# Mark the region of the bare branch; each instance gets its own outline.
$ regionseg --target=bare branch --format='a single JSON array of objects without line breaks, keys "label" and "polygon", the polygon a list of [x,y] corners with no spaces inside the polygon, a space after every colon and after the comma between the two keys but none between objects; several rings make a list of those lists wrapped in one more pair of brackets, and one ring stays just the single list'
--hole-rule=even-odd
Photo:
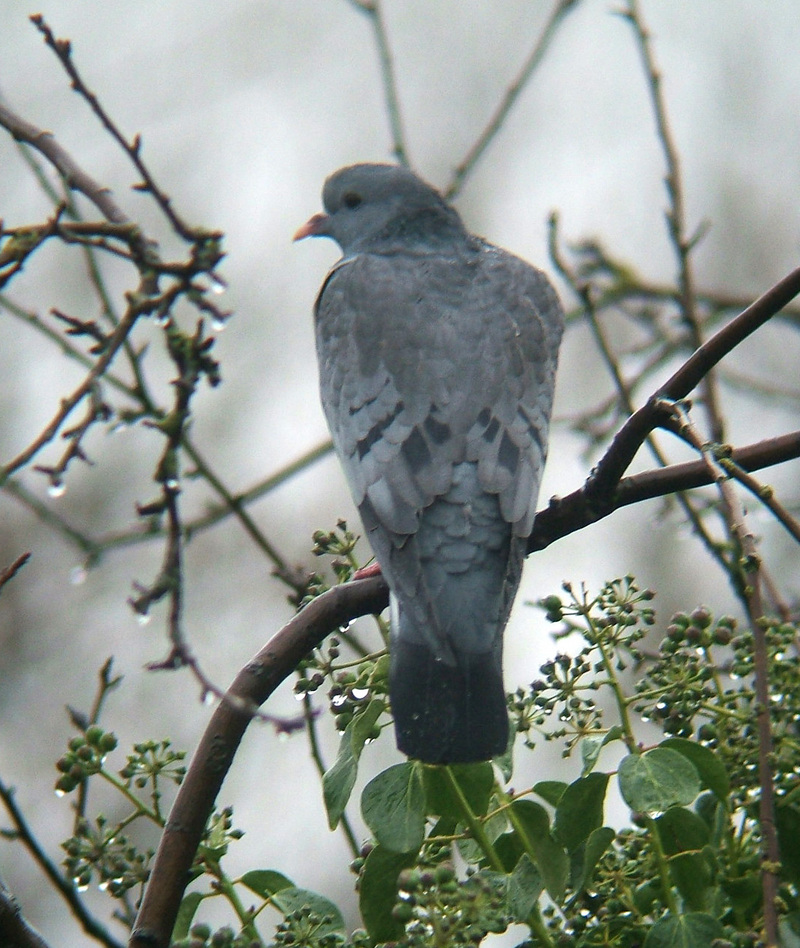
[{"label": "bare branch", "polygon": [[102,106],[97,97],[85,84],[72,59],[70,41],[56,38],[40,13],[30,16],[30,19],[43,36],[46,44],[54,52],[71,81],[72,87],[88,104],[103,126],[126,153],[143,179],[136,189],[151,193],[176,233],[188,242],[195,242],[203,232],[188,226],[173,209],[169,196],[158,187],[151,173],[141,158],[141,139],[137,135],[130,143]]},{"label": "bare branch", "polygon": [[451,182],[444,192],[448,199],[455,197],[491,142],[496,136],[526,85],[541,62],[560,25],[570,11],[576,8],[580,0],[558,0],[541,34],[538,38],[518,74],[511,82],[496,110],[466,155],[454,170]]},{"label": "bare branch", "polygon": [[380,71],[383,84],[385,105],[390,126],[392,142],[392,153],[399,164],[409,167],[410,162],[403,125],[392,52],[389,43],[381,4],[381,0],[350,0],[354,7],[369,18],[373,31],[380,62]]},{"label": "bare branch", "polygon": [[31,552],[26,552],[19,556],[15,561],[5,568],[0,569],[0,589],[13,578],[22,567],[27,563],[31,556]]},{"label": "bare branch", "polygon": [[610,447],[595,469],[589,491],[599,497],[609,497],[648,434],[664,420],[659,406],[664,399],[676,401],[687,396],[713,367],[745,339],[770,319],[800,292],[800,266],[761,296],[702,345],[643,406],[632,414],[615,437]]},{"label": "bare branch", "polygon": [[69,187],[79,191],[93,203],[109,222],[118,224],[131,225],[130,219],[112,197],[109,189],[101,185],[79,167],[72,157],[56,140],[51,132],[42,130],[20,117],[0,102],[0,126],[4,127],[16,141],[27,143],[41,153],[58,171],[67,183]]}]

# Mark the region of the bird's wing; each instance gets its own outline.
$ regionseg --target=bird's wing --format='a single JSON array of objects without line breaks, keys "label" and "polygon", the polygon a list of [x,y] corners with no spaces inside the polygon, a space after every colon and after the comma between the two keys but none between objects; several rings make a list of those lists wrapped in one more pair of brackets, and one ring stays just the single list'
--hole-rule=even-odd
[{"label": "bird's wing", "polygon": [[489,246],[479,245],[469,257],[456,258],[434,255],[358,255],[341,262],[330,274],[317,299],[316,326],[323,406],[357,506],[368,500],[378,522],[400,542],[417,531],[420,512],[451,488],[454,464],[476,461],[481,489],[499,496],[502,516],[520,536],[530,531],[544,454],[562,317],[557,299],[545,276],[516,257]]}]

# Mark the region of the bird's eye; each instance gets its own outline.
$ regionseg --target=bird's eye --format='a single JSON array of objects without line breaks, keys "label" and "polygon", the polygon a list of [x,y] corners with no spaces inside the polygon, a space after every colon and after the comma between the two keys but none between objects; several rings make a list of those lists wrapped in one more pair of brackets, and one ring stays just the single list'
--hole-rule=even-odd
[{"label": "bird's eye", "polygon": [[344,205],[349,209],[353,209],[359,206],[362,202],[362,197],[358,194],[354,192],[346,192],[343,196],[342,200]]}]

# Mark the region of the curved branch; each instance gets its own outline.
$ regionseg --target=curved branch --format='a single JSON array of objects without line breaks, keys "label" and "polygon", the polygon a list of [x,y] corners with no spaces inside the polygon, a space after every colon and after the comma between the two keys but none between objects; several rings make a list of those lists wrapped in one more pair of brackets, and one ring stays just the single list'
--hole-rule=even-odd
[{"label": "curved branch", "polygon": [[0,879],[0,944],[8,945],[17,948],[50,948],[44,940],[26,921],[16,900]]},{"label": "curved branch", "polygon": [[264,647],[239,673],[212,717],[189,767],[163,834],[129,945],[133,948],[167,948],[190,869],[220,788],[244,733],[252,718],[247,706],[262,704],[294,669],[299,661],[329,633],[357,616],[381,611],[387,606],[388,592],[383,577],[377,576],[335,587],[309,604],[267,643]]}]

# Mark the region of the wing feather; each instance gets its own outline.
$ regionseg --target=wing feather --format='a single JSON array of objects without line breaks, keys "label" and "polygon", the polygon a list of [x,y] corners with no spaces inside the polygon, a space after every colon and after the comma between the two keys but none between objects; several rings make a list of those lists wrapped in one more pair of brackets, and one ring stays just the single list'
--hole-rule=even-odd
[{"label": "wing feather", "polygon": [[501,515],[520,537],[530,532],[545,453],[557,355],[563,324],[561,307],[545,276],[525,262],[490,245],[475,241],[469,253],[458,256],[361,254],[344,260],[334,268],[319,295],[316,312],[323,406],[357,506],[368,498],[379,524],[395,536],[398,545],[417,530],[421,512],[452,488],[454,465],[476,461],[480,488],[499,497]]}]

